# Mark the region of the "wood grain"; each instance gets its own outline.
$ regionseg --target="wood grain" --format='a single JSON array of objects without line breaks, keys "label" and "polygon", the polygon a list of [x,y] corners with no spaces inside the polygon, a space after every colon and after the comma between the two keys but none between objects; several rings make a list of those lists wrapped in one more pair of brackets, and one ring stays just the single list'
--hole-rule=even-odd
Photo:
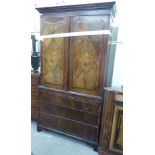
[{"label": "wood grain", "polygon": [[[67,80],[66,78],[67,70],[67,60],[66,58],[68,45],[67,43],[68,39],[66,38],[52,38],[48,39],[44,39],[44,40],[42,43],[43,48],[42,65],[42,73],[41,80],[45,85],[50,86],[57,88],[66,88],[66,84]],[[52,34],[57,33],[61,33],[68,32],[68,18],[62,17],[55,17],[43,16],[41,22],[41,34],[44,35]]]},{"label": "wood grain", "polygon": [[[70,77],[69,84],[69,89],[73,91],[90,94],[97,95],[99,94],[99,86],[101,78],[100,77],[100,71],[104,68],[101,68],[101,63],[102,59],[101,54],[103,52],[102,47],[102,42],[103,36],[80,36],[78,37],[71,37],[70,44],[70,61],[69,68],[70,66],[69,73]],[[104,22],[105,18],[104,16],[76,16],[71,18],[71,31],[73,32],[95,30],[100,30],[104,29],[105,21]]]}]

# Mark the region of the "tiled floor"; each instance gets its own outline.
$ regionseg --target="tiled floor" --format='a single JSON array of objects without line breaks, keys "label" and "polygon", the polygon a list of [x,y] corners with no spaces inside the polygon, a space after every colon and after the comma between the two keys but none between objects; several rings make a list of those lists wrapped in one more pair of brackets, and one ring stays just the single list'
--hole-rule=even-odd
[{"label": "tiled floor", "polygon": [[38,132],[36,130],[36,123],[34,122],[31,123],[32,128],[31,133],[32,133],[31,138],[31,151],[33,155],[98,155],[98,153],[93,150],[93,148],[86,144],[78,140],[65,136],[51,132],[44,131]]}]

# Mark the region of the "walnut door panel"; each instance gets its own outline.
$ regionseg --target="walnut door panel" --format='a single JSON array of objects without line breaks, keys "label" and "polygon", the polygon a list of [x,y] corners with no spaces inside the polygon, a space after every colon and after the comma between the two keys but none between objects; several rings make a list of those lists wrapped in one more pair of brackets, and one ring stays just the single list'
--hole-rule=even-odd
[{"label": "walnut door panel", "polygon": [[75,137],[81,137],[83,139],[94,142],[97,142],[97,135],[98,131],[97,128],[84,124],[76,122],[72,120],[66,119],[58,116],[50,115],[44,113],[40,113],[40,118],[39,122],[38,122],[40,126],[41,126],[55,130],[71,135]]},{"label": "walnut door panel", "polygon": [[[41,64],[42,62],[41,69],[41,83],[47,86],[49,86],[55,88],[66,89],[67,87],[67,70],[68,54],[67,56],[68,50],[68,38],[47,38],[49,39],[44,39],[41,44],[42,44],[42,53],[41,59],[42,57]],[[58,33],[64,33],[69,31],[69,19],[66,17],[51,17],[47,15],[48,16],[42,16],[41,21],[41,35],[48,35]]]},{"label": "walnut door panel", "polygon": [[[81,36],[71,37],[70,42],[70,61],[69,67],[70,65],[69,72],[69,78],[70,76],[69,85],[69,89],[72,91],[77,91],[77,92],[90,94],[97,95],[99,94],[99,87],[101,79],[99,78],[101,77],[100,72],[102,70],[101,66],[101,62],[102,46],[103,36],[101,35],[94,35],[92,36]],[[71,31],[73,32],[84,31],[103,30],[104,28],[104,17],[102,16],[75,16],[71,18]]]}]

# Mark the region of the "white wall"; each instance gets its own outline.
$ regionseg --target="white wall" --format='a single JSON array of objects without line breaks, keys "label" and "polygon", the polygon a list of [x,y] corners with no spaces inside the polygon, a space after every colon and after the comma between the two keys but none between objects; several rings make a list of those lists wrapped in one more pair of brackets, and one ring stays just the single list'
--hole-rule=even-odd
[{"label": "white wall", "polygon": [[123,45],[121,44],[117,44],[116,51],[114,66],[113,76],[112,83],[112,87],[118,88],[122,88],[121,87],[123,84],[123,52],[122,47]]},{"label": "white wall", "polygon": [[114,66],[113,76],[112,83],[112,87],[119,88],[123,85],[123,73],[124,59],[123,55],[124,55],[123,47],[123,40],[124,36],[123,31],[123,4],[121,0],[119,0],[115,3],[117,3],[117,16],[116,25],[118,25],[118,36],[117,40],[118,42],[122,42],[121,44],[119,43],[117,44],[116,48],[116,52]]},{"label": "white wall", "polygon": [[38,12],[35,8],[35,3],[32,3],[33,7],[32,12],[32,19],[31,17],[32,23],[31,32],[40,32],[40,17]]}]

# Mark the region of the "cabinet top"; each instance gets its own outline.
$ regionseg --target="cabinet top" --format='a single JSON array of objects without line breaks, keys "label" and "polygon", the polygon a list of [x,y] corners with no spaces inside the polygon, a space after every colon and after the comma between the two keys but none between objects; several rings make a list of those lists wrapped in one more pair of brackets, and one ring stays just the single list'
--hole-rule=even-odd
[{"label": "cabinet top", "polygon": [[116,2],[114,1],[115,2],[111,2],[97,3],[84,4],[74,5],[66,5],[60,6],[44,7],[36,7],[35,9],[39,11],[39,13],[43,14],[46,13],[58,13],[78,11],[87,11],[100,10],[104,10],[108,11],[105,13],[109,14],[113,14],[111,15],[114,16],[116,15]]}]

